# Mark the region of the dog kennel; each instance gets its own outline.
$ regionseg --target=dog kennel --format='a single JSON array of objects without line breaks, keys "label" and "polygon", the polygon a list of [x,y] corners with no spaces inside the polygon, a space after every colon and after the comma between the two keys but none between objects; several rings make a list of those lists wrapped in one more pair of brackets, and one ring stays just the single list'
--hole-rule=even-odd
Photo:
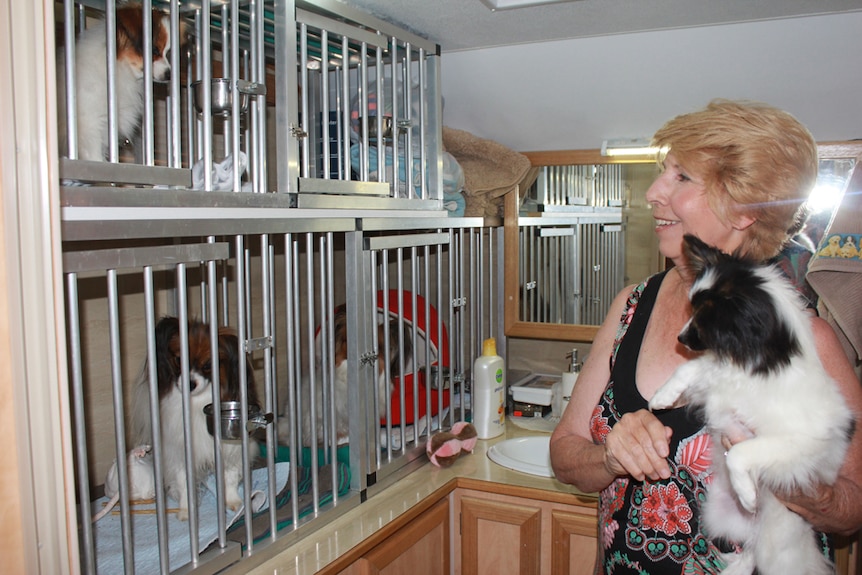
[{"label": "dog kennel", "polygon": [[626,220],[623,209],[628,201],[623,165],[569,165],[542,167],[534,184],[530,189],[519,218],[519,316],[522,321],[535,322],[598,325],[602,323],[608,306],[615,296],[625,285],[626,244],[625,240]]},{"label": "dog kennel", "polygon": [[[437,45],[331,0],[300,2],[179,0],[142,2],[143,53],[153,53],[151,7],[168,13],[170,79],[154,82],[152,66],[144,65],[140,130],[131,141],[119,141],[117,79],[111,74],[121,2],[88,0],[55,3],[63,101],[60,121],[65,127],[60,166],[63,263],[81,567],[84,573],[214,573],[281,538],[299,539],[421,464],[429,434],[469,417],[470,368],[484,338],[501,336],[502,227],[481,218],[450,218],[442,207],[439,51]],[[179,521],[164,485],[165,452],[157,432],[151,446],[154,501],[133,500],[135,477],[124,464],[132,445],[130,415],[137,409],[134,387],[145,385],[151,404],[159,405],[155,325],[162,316],[176,316],[181,327],[198,320],[210,327],[209,355],[218,358],[218,326],[234,329],[240,346],[238,375],[243,386],[256,385],[262,415],[255,417],[253,433],[240,434],[243,457],[242,508],[238,513],[225,508],[222,451],[219,417],[210,424],[215,473],[202,477],[188,474],[189,521]],[[104,161],[78,158],[78,126],[87,91],[79,89],[82,63],[75,55],[83,29],[105,25],[108,149]],[[189,336],[180,327],[178,358],[185,444],[192,443]],[[336,312],[341,307],[346,321],[347,398],[335,393]],[[284,442],[275,433],[282,418],[298,421],[304,413],[319,414],[320,442],[308,441],[297,427]],[[103,484],[113,473],[120,503],[97,522],[90,520],[106,501]],[[336,403],[348,404],[349,434],[339,438],[335,432]],[[248,392],[239,395],[239,426],[250,423]],[[392,391],[381,396],[375,390],[380,365]],[[151,409],[152,429],[159,429],[160,409]],[[222,399],[212,393],[213,410],[218,414]],[[253,443],[261,452],[258,461],[249,457]]]},{"label": "dog kennel", "polygon": [[[64,255],[75,429],[79,500],[93,505],[81,505],[80,527],[85,572],[113,572],[124,564],[139,572],[171,572],[199,556],[209,571],[238,559],[241,549],[250,550],[283,534],[313,529],[315,521],[374,492],[374,484],[404,473],[424,454],[424,443],[432,432],[465,418],[469,400],[469,367],[477,353],[476,342],[496,332],[494,290],[498,232],[470,219],[436,219],[426,222],[401,221],[394,232],[385,219],[363,219],[361,232],[352,218],[286,220],[216,219],[192,223],[172,220],[124,221],[124,238],[111,238],[84,222],[64,225],[69,248]],[[223,486],[213,483],[199,495],[200,505],[186,526],[171,517],[172,505],[158,488],[154,504],[128,502],[129,480],[119,467],[120,511],[91,524],[89,518],[107,498],[93,498],[113,459],[124,461],[128,419],[136,376],[151,349],[154,319],[166,314],[235,327],[253,365],[264,409],[276,418],[258,438],[263,443],[264,465],[244,475],[245,513],[236,517],[218,507]],[[277,445],[274,429],[285,406],[295,415],[319,402],[346,401],[350,406],[350,437],[343,445],[329,434],[318,449],[302,449],[302,438],[291,438],[287,445]],[[298,382],[328,356],[314,345],[318,335],[331,333],[333,302],[346,303],[349,375],[348,398],[332,397],[331,371],[321,370],[323,397],[297,397]],[[397,321],[388,338],[410,337],[414,350],[409,361],[394,361],[375,328],[384,309]],[[398,365],[392,397],[377,397],[373,391],[377,353],[384,355],[384,365]],[[384,417],[379,420],[374,402],[385,402]],[[335,416],[328,407],[320,426]],[[162,234],[152,234],[156,222]],[[152,446],[158,462],[159,445]]]},{"label": "dog kennel", "polygon": [[[119,1],[65,0],[55,6],[62,23],[58,61],[61,113],[61,174],[65,184],[102,183],[209,191],[278,192],[270,197],[245,200],[288,207],[440,210],[441,112],[439,50],[435,44],[332,0],[272,2],[150,0],[153,8],[170,12],[171,49],[166,56],[172,72],[167,80],[154,82],[152,66],[143,66],[141,130],[134,142],[119,141],[119,116],[123,113],[116,94],[124,89],[111,73],[118,66],[108,66],[107,163],[78,159],[78,126],[87,114],[91,87],[77,78],[93,63],[82,60],[84,53],[76,52],[76,35],[94,23],[105,22],[106,55],[117,55],[116,34],[127,26],[112,16]],[[151,38],[144,33],[142,47],[148,54],[154,50]],[[152,20],[144,10],[143,26],[152,30]]]}]

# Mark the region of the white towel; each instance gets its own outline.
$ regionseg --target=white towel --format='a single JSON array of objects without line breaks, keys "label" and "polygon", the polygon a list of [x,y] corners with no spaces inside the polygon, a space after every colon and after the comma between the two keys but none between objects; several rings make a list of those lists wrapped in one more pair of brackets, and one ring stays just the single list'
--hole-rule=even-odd
[{"label": "white towel", "polygon": [[[416,441],[416,429],[418,426],[418,433],[420,437],[428,435],[427,426],[428,419],[427,415],[423,415],[418,421],[417,426],[412,424],[405,426],[405,435],[408,443]],[[400,425],[392,427],[391,449],[396,450],[401,449],[402,442]],[[445,420],[448,414],[449,408],[445,407],[440,415],[436,415],[431,418],[431,433],[436,432],[440,427],[439,422],[441,418]],[[381,447],[385,449],[389,443],[385,427],[382,427],[379,434]]]},{"label": "white towel", "polygon": [[[212,191],[232,191],[234,182],[233,167],[233,160],[232,155],[228,155],[223,161],[217,163],[213,161],[212,170]],[[204,190],[204,160],[200,160],[193,165],[192,174],[193,189]],[[248,161],[245,153],[240,151],[238,157],[239,174],[241,180],[247,168]],[[250,184],[245,182],[242,186],[242,191],[250,191]]]}]

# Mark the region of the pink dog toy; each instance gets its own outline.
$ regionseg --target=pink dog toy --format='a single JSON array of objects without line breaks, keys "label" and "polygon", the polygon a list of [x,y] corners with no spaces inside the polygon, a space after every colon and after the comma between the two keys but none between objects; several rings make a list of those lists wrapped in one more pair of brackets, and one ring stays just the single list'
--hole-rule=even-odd
[{"label": "pink dog toy", "polygon": [[442,468],[450,467],[462,453],[472,452],[475,447],[477,439],[477,433],[474,426],[470,423],[464,422],[459,422],[453,425],[451,431],[438,432],[429,439],[426,445],[426,452],[433,465]]}]

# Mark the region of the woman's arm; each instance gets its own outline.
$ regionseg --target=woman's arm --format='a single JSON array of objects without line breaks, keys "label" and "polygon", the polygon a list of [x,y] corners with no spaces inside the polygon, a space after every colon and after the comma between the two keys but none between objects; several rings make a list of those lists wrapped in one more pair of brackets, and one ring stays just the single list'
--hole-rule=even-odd
[{"label": "woman's arm", "polygon": [[800,515],[820,531],[849,535],[862,527],[862,431],[860,427],[859,417],[862,413],[862,389],[831,327],[820,318],[814,318],[812,325],[819,355],[825,369],[837,383],[848,405],[857,417],[856,428],[837,480],[833,486],[820,485],[815,494],[807,495],[797,492],[782,498],[788,508]]},{"label": "woman's arm", "polygon": [[610,377],[609,362],[620,318],[632,287],[621,290],[612,303],[608,313],[594,340],[586,362],[578,378],[569,404],[551,438],[551,459],[556,478],[560,481],[571,484],[584,492],[600,491],[612,483],[616,477],[630,475],[639,480],[648,477],[655,479],[669,477],[669,470],[666,460],[671,432],[653,414],[645,410],[623,416],[610,432],[604,445],[593,444],[590,431],[590,420]]}]

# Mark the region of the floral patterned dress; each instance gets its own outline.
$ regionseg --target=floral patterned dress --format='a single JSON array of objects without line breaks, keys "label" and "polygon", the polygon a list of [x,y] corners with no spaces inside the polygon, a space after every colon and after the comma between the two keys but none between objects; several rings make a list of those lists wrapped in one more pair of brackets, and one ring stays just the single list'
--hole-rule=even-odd
[{"label": "floral patterned dress", "polygon": [[[712,441],[696,412],[683,408],[656,413],[663,424],[673,429],[669,459],[671,475],[667,480],[638,482],[629,477],[619,478],[602,491],[599,509],[599,542],[603,556],[595,571],[609,575],[630,574],[647,575],[682,574],[686,575],[718,573],[723,565],[719,554],[732,549],[720,549],[705,535],[701,523],[700,511],[710,479],[710,465],[713,449]],[[591,433],[594,441],[600,445],[622,414],[648,408],[648,403],[638,391],[635,378],[636,366],[642,340],[664,272],[647,279],[632,292],[621,320],[611,359],[611,378],[591,418]]]}]

